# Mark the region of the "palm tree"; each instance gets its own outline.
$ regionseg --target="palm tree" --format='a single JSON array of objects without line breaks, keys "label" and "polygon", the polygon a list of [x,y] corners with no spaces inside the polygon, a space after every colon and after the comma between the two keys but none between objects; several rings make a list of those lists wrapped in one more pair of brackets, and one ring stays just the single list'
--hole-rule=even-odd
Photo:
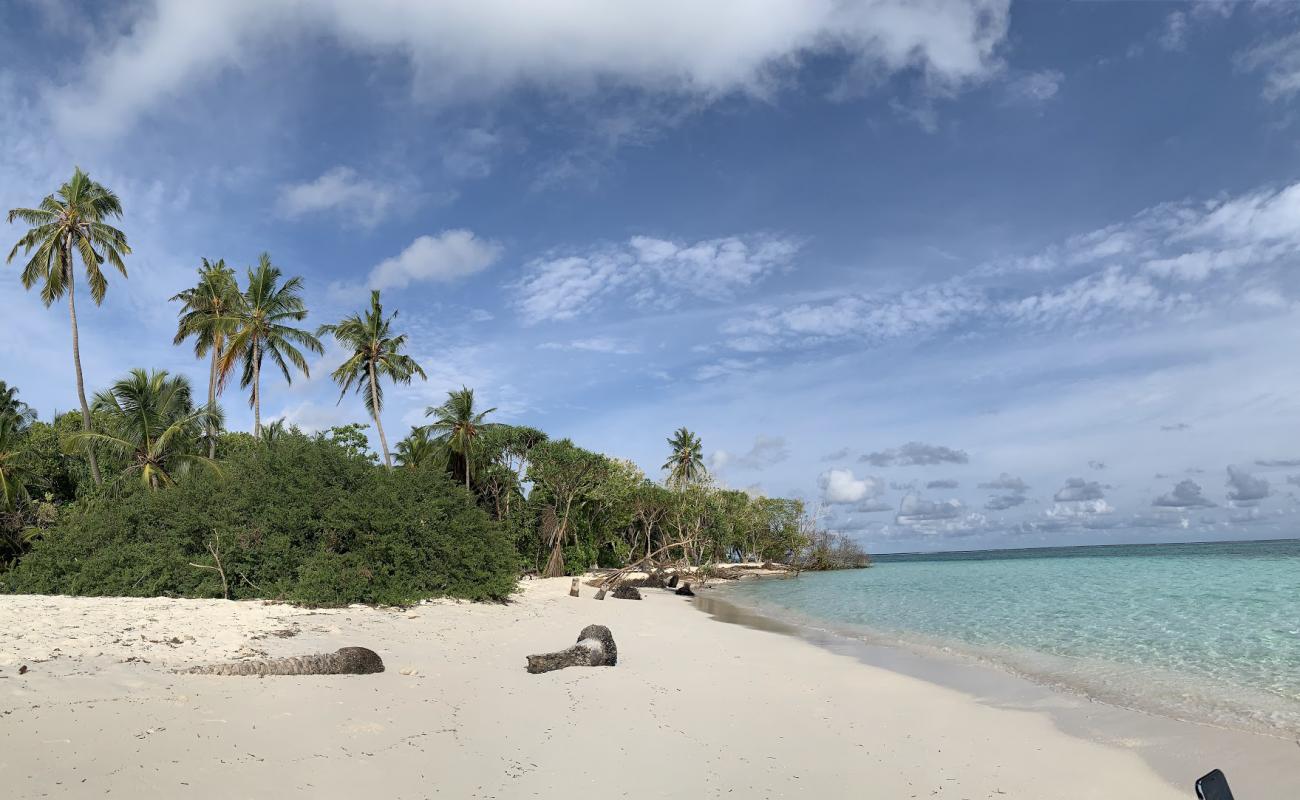
[{"label": "palm tree", "polygon": [[[199,280],[196,285],[173,296],[170,300],[182,302],[174,344],[179,344],[191,337],[195,339],[194,350],[196,358],[210,357],[207,408],[215,410],[218,391],[218,366],[225,349],[226,338],[232,330],[235,322],[234,314],[241,300],[234,270],[226,267],[224,260],[210,262],[205,257],[198,271]],[[216,458],[216,430],[209,428],[207,432],[209,458]]]},{"label": "palm tree", "polygon": [[16,416],[0,415],[0,512],[13,512],[28,499],[26,484],[28,477],[27,462],[21,449],[22,433]]},{"label": "palm tree", "polygon": [[669,484],[683,486],[701,479],[706,473],[702,455],[702,444],[700,438],[683,426],[677,430],[667,441],[671,449],[671,455],[662,468],[669,471]]},{"label": "palm tree", "polygon": [[0,419],[9,418],[14,420],[16,432],[21,432],[36,419],[36,411],[17,398],[18,391],[16,387],[10,387],[4,381],[0,379]]},{"label": "palm tree", "polygon": [[429,429],[424,427],[413,428],[408,436],[397,443],[396,452],[399,466],[409,469],[419,469],[435,463],[445,456],[445,446],[430,435]]},{"label": "palm tree", "polygon": [[280,284],[281,270],[271,264],[269,254],[263,253],[256,268],[248,270],[248,286],[237,305],[233,329],[228,335],[227,348],[218,365],[218,384],[223,387],[236,362],[242,362],[241,388],[251,386],[250,405],[254,411],[254,437],[261,437],[261,366],[264,357],[269,355],[280,369],[287,382],[291,383],[290,362],[309,377],[309,368],[303,354],[295,344],[315,353],[323,352],[320,342],[312,334],[285,323],[303,320],[308,314],[301,296],[303,282],[301,277],[293,277]]},{"label": "palm tree", "polygon": [[199,466],[216,469],[216,461],[199,454],[199,445],[207,426],[220,423],[216,413],[208,408],[195,410],[189,380],[183,376],[170,376],[166,370],[147,371],[135,369],[94,398],[94,410],[102,421],[104,432],[83,432],[71,436],[71,443],[96,444],[124,458],[127,466],[115,482],[137,475],[143,487],[152,490],[174,484],[176,478]]},{"label": "palm tree", "polygon": [[474,391],[462,386],[462,390],[448,391],[448,399],[442,405],[426,409],[425,415],[436,417],[427,429],[438,433],[437,440],[445,444],[449,450],[459,456],[466,488],[469,489],[476,441],[482,430],[493,424],[483,422],[486,416],[495,411],[495,407],[477,413],[474,407]]},{"label": "palm tree", "polygon": [[401,353],[408,339],[405,334],[392,335],[391,324],[397,313],[385,320],[380,299],[380,291],[371,292],[371,305],[364,315],[353,314],[336,324],[320,326],[316,336],[333,335],[336,341],[351,353],[350,357],[332,373],[332,379],[341,386],[339,403],[353,385],[363,397],[363,401],[377,428],[386,466],[391,468],[392,462],[380,416],[383,406],[383,394],[379,379],[384,376],[398,383],[409,385],[415,375],[427,380],[425,372],[415,360]]},{"label": "palm tree", "polygon": [[[21,248],[32,257],[24,267],[21,278],[24,288],[30,289],[40,281],[42,299],[47,307],[66,294],[70,313],[74,365],[84,431],[90,431],[92,423],[90,409],[86,398],[79,349],[79,335],[75,303],[74,258],[80,256],[93,300],[99,306],[105,295],[108,283],[100,267],[107,261],[126,277],[122,256],[132,253],[123,232],[105,223],[105,219],[121,217],[122,209],[119,199],[112,191],[93,181],[78,167],[72,177],[53,194],[45,197],[37,208],[15,208],[8,212],[9,224],[17,220],[32,226],[16,243],[6,259],[10,263]],[[94,450],[88,449],[88,460],[94,482],[99,486],[102,482]]]}]

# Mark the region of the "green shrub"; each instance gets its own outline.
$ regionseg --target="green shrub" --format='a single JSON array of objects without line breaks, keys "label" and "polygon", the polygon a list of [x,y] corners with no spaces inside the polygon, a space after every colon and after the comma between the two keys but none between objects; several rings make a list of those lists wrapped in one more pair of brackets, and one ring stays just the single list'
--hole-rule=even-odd
[{"label": "green shrub", "polygon": [[[385,470],[374,466],[367,457],[327,437],[288,433],[267,446],[237,438],[225,443],[222,475],[195,474],[174,488],[156,491],[135,490],[117,498],[73,505],[14,568],[0,576],[0,590],[11,592],[141,596],[271,598],[326,606],[353,603],[405,604],[429,597],[446,596],[477,600],[503,600],[514,588],[519,564],[512,539],[476,505],[470,494],[434,470]],[[227,587],[216,570],[218,556]]]}]

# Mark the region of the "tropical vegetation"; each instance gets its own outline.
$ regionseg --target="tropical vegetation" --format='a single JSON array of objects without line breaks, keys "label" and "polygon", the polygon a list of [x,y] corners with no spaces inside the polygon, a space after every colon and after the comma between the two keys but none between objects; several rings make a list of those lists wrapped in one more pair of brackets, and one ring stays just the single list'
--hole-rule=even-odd
[{"label": "tropical vegetation", "polygon": [[[11,210],[9,220],[29,226],[10,253],[29,256],[21,278],[28,289],[39,284],[44,303],[68,297],[79,408],[44,421],[11,384],[0,380],[0,591],[282,599],[307,603],[407,603],[433,596],[504,600],[522,572],[553,576],[651,561],[695,565],[741,560],[796,562],[809,569],[860,565],[866,557],[849,538],[819,530],[798,500],[765,497],[718,486],[705,468],[701,437],[684,426],[669,436],[660,480],[635,465],[507,420],[466,386],[453,389],[391,448],[383,421],[385,385],[404,386],[427,376],[376,290],[362,310],[309,332],[303,278],[285,274],[264,252],[241,280],[223,260],[201,260],[194,285],[173,296],[179,312],[174,345],[188,345],[207,368],[206,398],[196,401],[189,378],[163,370],[132,369],[87,400],[82,378],[73,283],[77,258],[97,304],[106,291],[103,263],[125,274],[126,236],[105,222],[123,214],[118,197],[80,171],[35,208]],[[332,339],[342,350],[342,363],[330,373],[342,401],[354,391],[368,420],[313,434],[261,414],[268,364],[287,382],[309,374],[308,355],[324,353],[319,337]],[[226,430],[222,393],[237,372],[253,413],[252,434]],[[379,454],[371,452],[370,425],[378,436]]]}]

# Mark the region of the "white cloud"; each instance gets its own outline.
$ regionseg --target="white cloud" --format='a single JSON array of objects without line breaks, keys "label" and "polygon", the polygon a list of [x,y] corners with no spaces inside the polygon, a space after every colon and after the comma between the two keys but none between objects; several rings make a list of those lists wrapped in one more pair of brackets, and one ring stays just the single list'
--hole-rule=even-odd
[{"label": "white cloud", "polygon": [[1008,103],[1033,105],[1046,102],[1057,95],[1065,77],[1061,71],[1048,69],[1023,74],[1011,79],[1006,86],[1006,99]]},{"label": "white cloud", "polygon": [[593,310],[599,302],[619,290],[628,293],[627,299],[639,306],[672,307],[687,295],[723,301],[775,271],[788,265],[799,245],[791,239],[763,235],[742,238],[734,236],[686,244],[645,236],[633,236],[625,245],[599,247],[578,255],[558,255],[534,260],[526,266],[524,276],[511,287],[519,291],[515,303],[526,323],[569,320]]},{"label": "white cloud", "polygon": [[1264,41],[1236,55],[1236,65],[1245,71],[1262,73],[1264,81],[1263,96],[1270,100],[1285,100],[1300,92],[1300,31]]},{"label": "white cloud", "polygon": [[598,336],[561,342],[546,342],[537,346],[541,349],[556,350],[573,350],[616,355],[627,355],[639,353],[641,349],[634,343],[625,341],[610,337]]},{"label": "white cloud", "polygon": [[885,483],[882,478],[871,476],[856,478],[851,470],[843,469],[831,469],[820,474],[819,479],[823,501],[830,505],[853,504],[877,498],[885,491]]},{"label": "white cloud", "polygon": [[1180,51],[1186,48],[1187,22],[1187,15],[1181,11],[1173,11],[1166,18],[1164,30],[1157,39],[1163,49],[1171,51]]},{"label": "white cloud", "polygon": [[378,224],[393,206],[397,198],[397,188],[362,177],[352,168],[339,166],[327,171],[313,181],[281,187],[276,209],[283,216],[290,219],[327,212],[334,212],[346,222],[354,222],[362,227],[371,228]]},{"label": "white cloud", "polygon": [[855,66],[847,79],[872,86],[879,76],[905,70],[919,71],[932,93],[945,94],[992,76],[1002,67],[995,51],[1007,36],[1009,0],[856,0],[730,0],[702,4],[693,0],[626,0],[615,5],[599,0],[520,4],[509,0],[379,0],[361,5],[350,0],[227,0],[221,3],[194,3],[187,0],[152,0],[114,28],[121,31],[75,70],[82,81],[55,89],[48,99],[61,129],[68,133],[116,136],[166,100],[238,69],[254,75],[258,59],[298,36],[330,41],[366,54],[396,54],[410,61],[415,94],[436,104],[482,98],[520,85],[541,86],[582,94],[604,84],[713,98],[735,92],[764,95],[774,72],[794,66],[811,53],[845,53]]},{"label": "white cloud", "polygon": [[895,519],[896,524],[907,526],[924,526],[928,524],[953,520],[960,518],[965,510],[963,504],[955,499],[943,501],[931,501],[910,493],[903,499]]},{"label": "white cloud", "polygon": [[444,231],[436,236],[419,236],[398,255],[384,260],[372,269],[368,282],[370,289],[404,288],[412,283],[429,281],[449,282],[475,274],[489,267],[500,258],[502,247],[497,243],[481,239],[469,230],[456,229]]}]

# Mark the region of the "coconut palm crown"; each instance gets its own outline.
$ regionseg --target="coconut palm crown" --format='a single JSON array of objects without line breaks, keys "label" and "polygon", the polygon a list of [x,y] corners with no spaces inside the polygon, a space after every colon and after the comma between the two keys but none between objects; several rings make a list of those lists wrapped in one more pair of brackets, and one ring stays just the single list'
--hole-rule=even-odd
[{"label": "coconut palm crown", "polygon": [[380,299],[380,291],[371,292],[370,308],[363,314],[352,314],[336,324],[322,325],[317,332],[318,337],[330,335],[351,354],[330,376],[341,388],[339,403],[353,386],[361,396],[367,411],[375,423],[382,447],[385,465],[391,468],[392,461],[381,419],[383,403],[382,377],[400,384],[410,384],[415,375],[427,380],[425,372],[413,358],[402,353],[407,341],[406,334],[393,334],[391,328],[397,313],[385,319]]}]

